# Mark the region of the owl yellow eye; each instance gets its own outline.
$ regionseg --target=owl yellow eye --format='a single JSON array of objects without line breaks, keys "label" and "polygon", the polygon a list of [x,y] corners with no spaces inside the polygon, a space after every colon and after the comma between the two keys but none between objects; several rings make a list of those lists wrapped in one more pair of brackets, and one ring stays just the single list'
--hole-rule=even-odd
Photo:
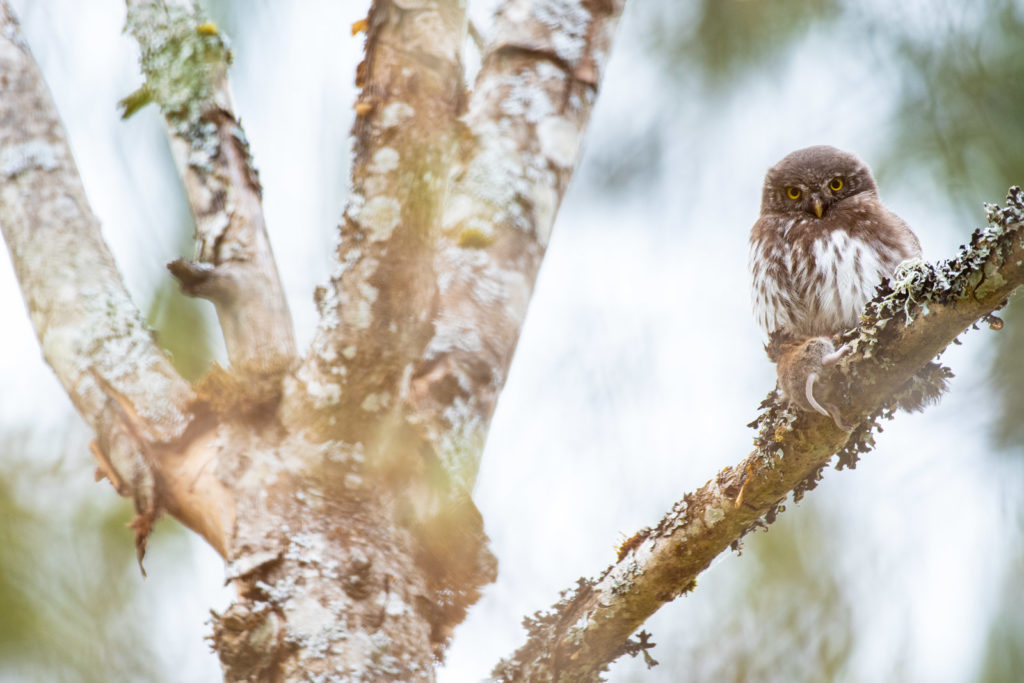
[{"label": "owl yellow eye", "polygon": [[802,193],[800,189],[795,187],[786,187],[786,193],[789,198],[793,200],[799,199]]},{"label": "owl yellow eye", "polygon": [[835,192],[841,190],[844,186],[844,180],[840,177],[835,177],[830,181],[828,186],[831,191]]}]

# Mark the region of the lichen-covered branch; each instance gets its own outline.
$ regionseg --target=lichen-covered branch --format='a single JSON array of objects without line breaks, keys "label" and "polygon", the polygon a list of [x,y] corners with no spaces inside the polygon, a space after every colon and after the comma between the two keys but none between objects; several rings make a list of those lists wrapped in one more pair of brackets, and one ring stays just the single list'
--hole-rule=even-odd
[{"label": "lichen-covered branch", "polygon": [[1000,325],[991,315],[1024,280],[1024,192],[1012,187],[1005,207],[988,207],[989,227],[976,232],[955,258],[935,265],[921,262],[903,266],[867,307],[860,326],[844,335],[854,352],[840,363],[830,379],[833,389],[840,393],[844,419],[858,425],[850,435],[840,430],[831,419],[814,413],[796,413],[780,404],[776,394],[770,395],[752,426],[758,427],[757,450],[734,467],[726,468],[704,486],[680,500],[656,527],[641,530],[621,546],[618,560],[595,579],[584,579],[548,612],[527,619],[528,642],[511,657],[499,663],[493,674],[500,681],[594,681],[612,660],[626,653],[646,652],[651,643],[630,640],[630,635],[661,606],[695,587],[697,577],[719,553],[737,544],[745,533],[772,522],[790,491],[797,500],[818,481],[824,468],[838,452],[840,465],[848,465],[873,445],[872,434],[880,417],[891,417],[898,404],[920,405],[920,395],[934,397],[943,390],[947,371],[929,362],[969,326],[987,319],[995,328]]},{"label": "lichen-covered branch", "polygon": [[102,471],[122,494],[133,496],[138,514],[136,526],[141,543],[158,509],[153,463],[154,451],[180,440],[191,421],[192,391],[156,345],[129,296],[88,203],[64,131],[51,98],[6,3],[0,1],[0,224],[43,354],[80,413],[98,435],[93,447]]},{"label": "lichen-covered branch", "polygon": [[122,102],[125,117],[150,101],[157,103],[165,117],[176,166],[183,181],[196,223],[196,256],[194,261],[178,259],[168,266],[186,294],[210,299],[216,306],[233,372],[239,380],[234,391],[244,391],[251,399],[272,398],[277,392],[276,384],[297,358],[293,326],[265,227],[261,201],[261,186],[249,152],[248,142],[233,109],[226,75],[231,56],[225,37],[203,16],[193,0],[127,0],[127,29],[139,42],[145,85]]}]

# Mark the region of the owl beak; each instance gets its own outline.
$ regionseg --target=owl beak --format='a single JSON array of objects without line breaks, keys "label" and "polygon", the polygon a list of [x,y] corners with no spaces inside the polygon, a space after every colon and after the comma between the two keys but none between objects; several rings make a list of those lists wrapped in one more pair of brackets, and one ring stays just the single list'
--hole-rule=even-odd
[{"label": "owl beak", "polygon": [[815,215],[820,219],[823,215],[824,209],[824,205],[820,197],[815,196],[813,199],[813,207]]}]

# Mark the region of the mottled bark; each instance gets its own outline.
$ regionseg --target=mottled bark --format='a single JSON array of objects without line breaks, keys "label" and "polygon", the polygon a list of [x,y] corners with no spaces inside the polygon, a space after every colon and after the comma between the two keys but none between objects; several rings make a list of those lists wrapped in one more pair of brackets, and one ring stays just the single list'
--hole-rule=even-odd
[{"label": "mottled bark", "polygon": [[[429,652],[442,650],[452,629],[496,572],[479,515],[470,497],[485,432],[505,375],[548,236],[576,156],[620,6],[517,2],[507,7],[466,110],[460,55],[466,29],[463,5],[456,1],[375,2],[366,21],[366,57],[356,76],[362,92],[356,104],[353,193],[341,224],[335,273],[316,295],[322,318],[308,357],[284,383],[285,393],[271,430],[264,418],[261,446],[238,447],[246,473],[259,466],[261,476],[233,476],[235,455],[217,458],[219,481],[234,488],[238,522],[227,551],[243,591],[239,601],[217,625],[217,643],[232,678],[244,679],[259,671],[338,671],[367,680],[430,678]],[[368,665],[367,642],[385,654],[386,667]],[[323,520],[323,509],[340,511],[345,531]],[[235,444],[240,436],[211,438],[210,443]],[[274,644],[273,666],[263,662],[269,642]],[[324,586],[316,577],[334,577],[333,586]],[[299,569],[311,580],[295,582]]]},{"label": "mottled bark", "polygon": [[[308,441],[305,435],[284,433],[279,422],[264,419],[220,422],[216,429],[194,442],[192,448],[205,453],[213,477],[229,494],[237,520],[227,535],[228,578],[238,588],[238,599],[214,622],[214,643],[223,664],[226,680],[309,680],[309,676],[337,676],[339,680],[370,681],[432,680],[434,651],[442,644],[435,631],[434,607],[436,599],[419,563],[416,540],[397,517],[393,491],[369,470],[362,448],[338,441]],[[188,452],[184,459],[200,459]]]},{"label": "mottled bark", "polygon": [[227,75],[231,52],[215,25],[204,19],[193,0],[128,0],[126,28],[139,42],[145,85],[123,102],[126,117],[149,101],[157,103],[164,115],[175,163],[183,182],[196,224],[196,260],[177,259],[168,266],[186,294],[205,298],[215,303],[237,389],[255,400],[273,399],[282,376],[296,361],[296,347],[291,319],[265,227],[259,178],[249,153],[248,141],[233,111]]},{"label": "mottled bark", "polygon": [[571,3],[516,0],[501,5],[465,115],[465,140],[454,174],[434,260],[438,297],[433,334],[416,363],[409,400],[416,419],[430,436],[451,480],[469,489],[475,480],[483,444],[498,396],[504,385],[539,268],[549,240],[554,220],[578,157],[582,139],[609,53],[612,36],[625,2],[620,0]]},{"label": "mottled bark", "polygon": [[578,152],[621,3],[514,2],[504,6],[473,93],[466,95],[460,56],[466,33],[465,5],[458,0],[382,0],[373,4],[367,23],[366,60],[360,65],[352,197],[341,223],[335,273],[316,294],[322,319],[308,356],[296,366],[291,325],[263,224],[258,179],[228,97],[226,74],[230,54],[218,29],[200,16],[192,0],[128,0],[128,29],[140,44],[145,85],[123,101],[125,116],[152,101],[160,106],[197,227],[197,260],[170,264],[186,292],[216,303],[232,367],[212,370],[193,388],[176,375],[139,320],[91,215],[55,113],[3,1],[2,199],[0,219],[47,358],[99,438],[92,451],[117,490],[138,500],[140,540],[163,508],[206,538],[225,558],[239,598],[214,624],[214,641],[228,680],[294,680],[317,676],[373,681],[432,679],[434,659],[496,569],[471,492],[488,423],[504,381],[549,233]]},{"label": "mottled bark", "polygon": [[460,53],[466,30],[464,8],[456,2],[377,2],[367,18],[367,53],[356,78],[363,91],[356,104],[354,192],[341,226],[336,269],[329,284],[317,291],[322,320],[309,355],[287,388],[282,414],[286,424],[312,424],[320,436],[362,446],[372,467],[401,491],[402,517],[413,530],[437,596],[439,634],[458,621],[495,570],[478,513],[470,498],[488,423],[506,374],[559,202],[567,186],[621,4],[595,7],[560,3],[515,3],[504,8],[466,110]]},{"label": "mottled bark", "polygon": [[90,208],[61,123],[17,23],[6,4],[0,2],[0,224],[43,354],[75,405],[98,436],[93,448],[102,469],[120,493],[133,497],[138,515],[136,526],[141,544],[157,511],[157,484],[151,465],[159,450],[181,441],[192,419],[190,404],[194,394],[155,343],[132,302]]},{"label": "mottled bark", "polygon": [[868,304],[860,326],[844,336],[853,351],[825,381],[835,392],[845,420],[857,425],[851,434],[840,430],[831,419],[812,412],[794,412],[780,403],[777,393],[770,395],[754,425],[759,429],[756,451],[735,466],[726,468],[699,490],[684,496],[655,527],[641,530],[622,545],[617,562],[594,579],[583,579],[551,611],[527,619],[528,642],[496,667],[494,676],[501,681],[595,681],[610,662],[625,653],[638,654],[653,646],[644,633],[638,642],[630,635],[661,606],[696,587],[697,576],[720,554],[752,530],[772,522],[790,491],[796,499],[815,486],[823,470],[838,452],[840,465],[850,465],[873,445],[872,433],[880,417],[891,417],[898,404],[920,406],[943,391],[946,370],[928,362],[973,324],[987,319],[995,329],[1002,324],[990,316],[1024,280],[1024,192],[1012,187],[1006,208],[989,207],[989,227],[977,232],[956,258],[935,265],[920,263],[898,270],[889,289]]},{"label": "mottled bark", "polygon": [[[468,109],[460,55],[466,34],[465,5],[457,0],[375,2],[368,18],[366,58],[360,67],[352,198],[341,223],[336,273],[316,294],[322,319],[308,357],[284,382],[284,400],[277,402],[276,378],[289,369],[294,351],[291,327],[263,224],[259,184],[228,96],[226,74],[230,54],[217,28],[202,19],[191,1],[128,0],[128,29],[140,43],[145,85],[123,102],[126,116],[151,101],[160,105],[197,226],[197,261],[170,264],[186,291],[216,303],[232,366],[230,372],[212,371],[192,390],[168,369],[182,395],[178,431],[148,447],[148,461],[128,469],[103,438],[95,452],[122,493],[147,494],[151,516],[162,506],[208,539],[226,558],[240,598],[215,624],[215,643],[232,681],[333,673],[368,680],[431,679],[433,658],[496,569],[470,495],[490,414],[504,379],[552,223],[577,155],[614,21],[622,7],[577,6],[572,3],[513,3],[504,9]],[[105,389],[116,390],[117,382],[101,378]]]},{"label": "mottled bark", "polygon": [[[329,283],[316,291],[321,318],[311,351],[298,372],[285,408],[307,423],[310,411],[316,415],[318,433],[351,441],[379,440],[401,420],[401,404],[408,387],[411,360],[420,354],[430,336],[436,291],[432,260],[457,140],[457,119],[463,108],[464,88],[460,54],[465,32],[464,6],[455,0],[396,2],[387,0],[374,3],[367,20],[366,55],[356,74],[362,91],[356,103],[355,150],[352,172],[353,189],[339,229],[335,268]],[[360,419],[336,420],[338,413],[360,416]]]}]

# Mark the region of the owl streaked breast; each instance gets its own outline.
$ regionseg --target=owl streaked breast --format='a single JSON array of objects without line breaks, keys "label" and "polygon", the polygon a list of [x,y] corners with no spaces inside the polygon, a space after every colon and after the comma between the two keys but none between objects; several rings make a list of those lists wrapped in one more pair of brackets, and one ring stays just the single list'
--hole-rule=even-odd
[{"label": "owl streaked breast", "polygon": [[921,255],[918,239],[903,221],[881,204],[871,172],[856,156],[825,146],[795,151],[769,170],[765,180],[761,215],[750,233],[750,263],[754,312],[759,326],[771,342],[835,334],[857,324],[859,316],[883,279],[892,275],[901,261]]}]

